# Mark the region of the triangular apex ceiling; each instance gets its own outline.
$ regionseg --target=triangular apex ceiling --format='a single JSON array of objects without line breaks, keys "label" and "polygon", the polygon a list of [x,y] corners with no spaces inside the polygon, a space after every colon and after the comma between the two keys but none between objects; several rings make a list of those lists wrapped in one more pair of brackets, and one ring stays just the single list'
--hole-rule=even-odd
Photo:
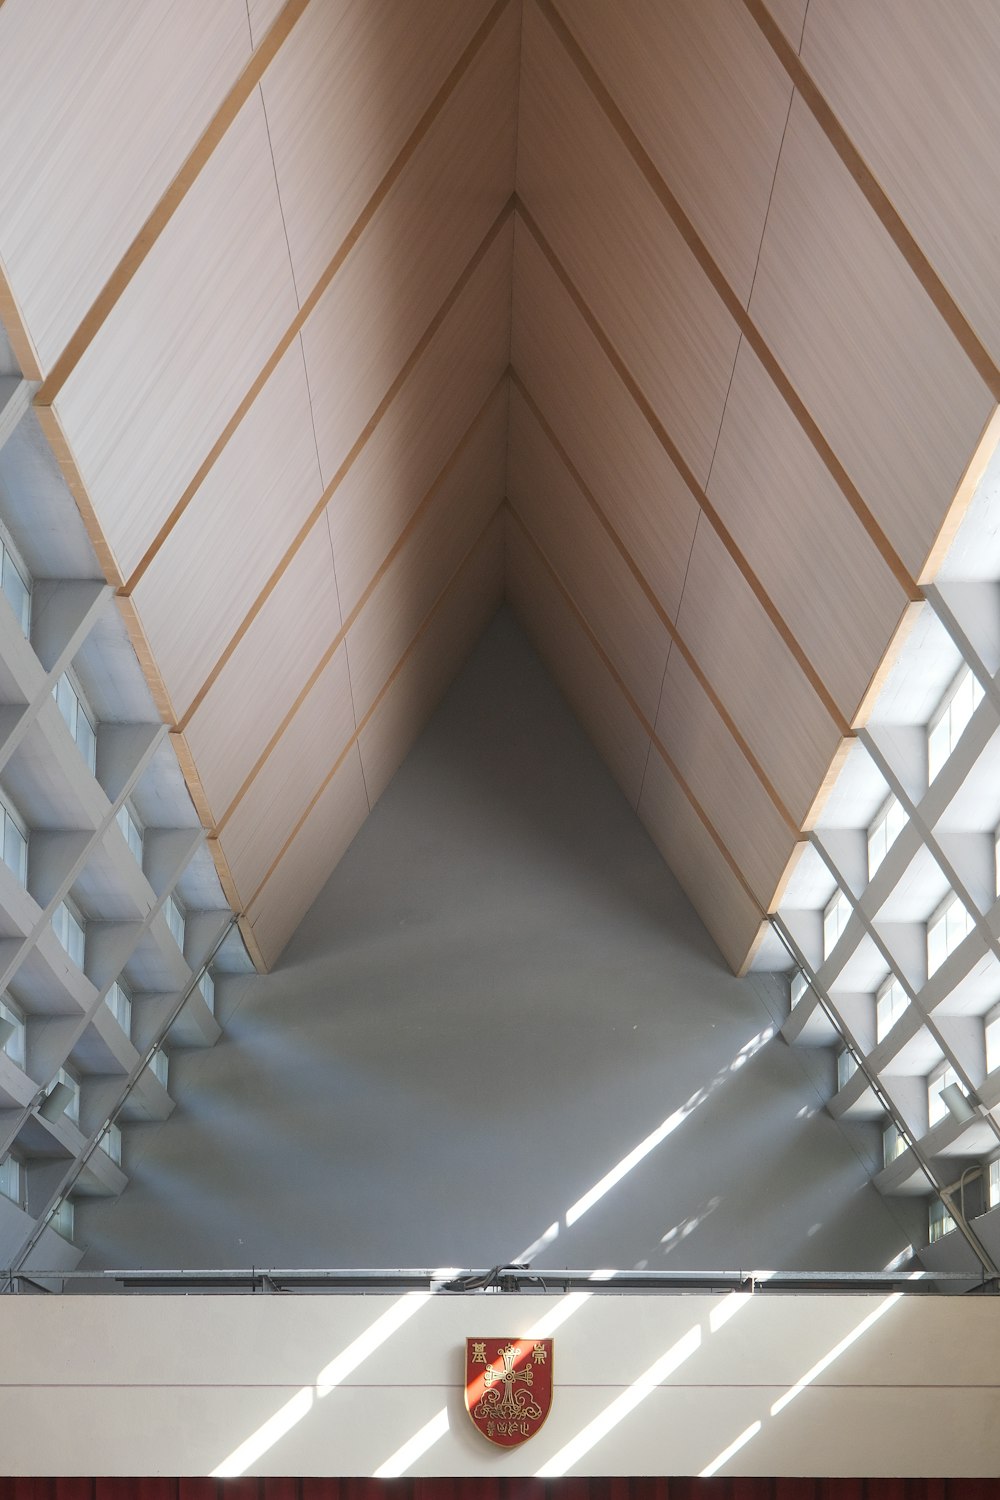
[{"label": "triangular apex ceiling", "polygon": [[671,1270],[742,1265],[877,1270],[918,1240],[926,1222],[923,1198],[885,1198],[868,1183],[865,1162],[879,1147],[879,1124],[837,1119],[818,1105],[829,1056],[771,1039],[787,1011],[786,987],[772,975],[728,976],[714,946],[507,612],[499,612],[285,951],[278,974],[230,978],[219,1000],[228,1046],[173,1055],[170,1078],[178,1105],[166,1129],[147,1132],[128,1190],[118,1198],[80,1200],[75,1226],[87,1267],[490,1265],[530,1258],[534,1269],[580,1265]]},{"label": "triangular apex ceiling", "polygon": [[[79,3],[58,16],[28,0],[0,6],[6,97],[0,129],[0,310],[36,410],[125,616],[257,961],[273,962],[389,779],[458,665],[505,593],[734,968],[750,962],[814,806],[965,499],[1000,394],[1000,301],[994,292],[1000,194],[982,192],[995,169],[1000,13],[989,36],[930,0],[847,6],[834,0],[754,0],[444,0],[178,1],[166,7]],[[931,140],[920,124],[932,85],[945,95]]]}]

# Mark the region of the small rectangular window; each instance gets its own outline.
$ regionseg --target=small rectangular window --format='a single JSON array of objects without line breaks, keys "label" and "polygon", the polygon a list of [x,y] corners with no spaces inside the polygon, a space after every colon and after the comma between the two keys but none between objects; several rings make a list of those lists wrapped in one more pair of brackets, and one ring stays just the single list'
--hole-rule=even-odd
[{"label": "small rectangular window", "polygon": [[928,1094],[928,1126],[933,1126],[948,1116],[949,1112],[946,1104],[941,1098],[941,1091],[948,1086],[960,1082],[952,1066],[943,1064],[930,1075],[927,1080]]},{"label": "small rectangular window", "polygon": [[992,1073],[1000,1064],[1000,1007],[992,1012],[984,1027],[986,1066],[987,1073]]},{"label": "small rectangular window", "polygon": [[122,1152],[121,1129],[114,1123],[110,1123],[102,1135],[99,1144],[101,1150],[117,1165],[121,1166]]},{"label": "small rectangular window", "polygon": [[891,974],[878,989],[876,997],[876,1040],[880,1043],[909,1007],[909,999],[897,977]]},{"label": "small rectangular window", "polygon": [[120,980],[114,982],[105,995],[105,1002],[126,1036],[130,1036],[131,1030],[132,1000],[129,992]]},{"label": "small rectangular window", "polygon": [[214,1014],[215,1004],[215,988],[213,976],[207,969],[198,982],[198,988],[209,1010]]},{"label": "small rectangular window", "polygon": [[162,1048],[158,1048],[152,1055],[149,1064],[149,1069],[165,1089],[168,1087],[169,1063],[168,1055]]},{"label": "small rectangular window", "polygon": [[968,666],[963,666],[945,693],[928,726],[927,737],[929,783],[933,782],[957,745],[965,729],[984,695],[984,690]]},{"label": "small rectangular window", "polygon": [[84,966],[85,948],[85,921],[78,909],[73,906],[67,897],[55,911],[52,918],[52,926],[54,933],[72,961],[82,970]]},{"label": "small rectangular window", "polygon": [[850,1049],[844,1049],[837,1055],[837,1066],[838,1090],[844,1089],[857,1070],[857,1061]]},{"label": "small rectangular window", "polygon": [[49,1226],[65,1240],[72,1242],[74,1233],[74,1206],[71,1199],[65,1198],[58,1206],[49,1219]]},{"label": "small rectangular window", "polygon": [[1000,1207],[1000,1157],[989,1164],[988,1176],[988,1208]]},{"label": "small rectangular window", "polygon": [[25,1065],[25,1051],[26,1029],[24,1019],[14,1007],[9,998],[5,996],[0,1002],[0,1049],[22,1070]]},{"label": "small rectangular window", "polygon": [[70,677],[68,673],[63,673],[53,688],[53,695],[62,717],[84,760],[91,772],[96,771],[96,717],[88,706],[80,688]]},{"label": "small rectangular window", "polygon": [[823,945],[824,959],[829,956],[847,925],[851,912],[850,902],[843,891],[838,890],[834,895],[824,911],[823,928]]},{"label": "small rectangular window", "polygon": [[22,887],[26,887],[28,870],[28,833],[27,826],[6,797],[0,797],[0,854],[4,863],[11,871]]},{"label": "small rectangular window", "polygon": [[11,544],[5,536],[0,535],[0,588],[7,599],[24,636],[30,639],[30,625],[32,581],[30,575],[19,558],[15,557]]},{"label": "small rectangular window", "polygon": [[899,834],[907,824],[907,816],[902,806],[891,794],[868,831],[867,839],[869,880],[872,878]]},{"label": "small rectangular window", "polygon": [[79,1122],[80,1096],[80,1083],[64,1066],[57,1071],[54,1081],[67,1085],[72,1091],[72,1098],[63,1112],[66,1117],[75,1123]]},{"label": "small rectangular window", "polygon": [[883,1131],[883,1162],[886,1167],[903,1153],[907,1148],[907,1142],[905,1137],[895,1124],[890,1122]]},{"label": "small rectangular window", "polygon": [[929,1243],[933,1243],[952,1231],[956,1228],[955,1221],[941,1200],[936,1199],[931,1202],[929,1210]]},{"label": "small rectangular window", "polygon": [[163,908],[168,927],[182,953],[184,949],[185,927],[185,911],[175,896],[171,895],[166,898]]},{"label": "small rectangular window", "polygon": [[123,804],[116,815],[116,822],[134,858],[141,869],[142,865],[143,843],[143,831],[141,825],[133,812],[127,805]]},{"label": "small rectangular window", "polygon": [[0,1193],[19,1207],[23,1207],[23,1176],[19,1159],[11,1154],[0,1162]]},{"label": "small rectangular window", "polygon": [[934,974],[946,959],[975,927],[975,920],[956,894],[951,894],[932,916],[927,925],[927,955],[928,977]]}]

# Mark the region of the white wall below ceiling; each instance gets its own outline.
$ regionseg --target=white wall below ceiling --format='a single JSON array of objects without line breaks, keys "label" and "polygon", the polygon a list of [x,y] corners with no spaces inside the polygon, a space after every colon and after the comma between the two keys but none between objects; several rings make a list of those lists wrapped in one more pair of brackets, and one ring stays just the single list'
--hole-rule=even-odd
[{"label": "white wall below ceiling", "polygon": [[542,1238],[537,1267],[879,1269],[926,1238],[925,1205],[912,1199],[884,1200],[869,1184],[863,1157],[880,1149],[877,1126],[838,1125],[822,1107],[833,1088],[832,1051],[808,1052],[767,1038],[788,1012],[774,980],[733,978],[704,928],[507,613],[500,614],[270,975],[223,981],[218,994],[224,1037],[210,1053],[174,1053],[170,1075],[177,1106],[169,1125],[128,1128],[124,1164],[132,1182],[118,1202],[81,1202],[76,1219],[87,1266],[486,1266],[516,1258]]},{"label": "white wall below ceiling", "polygon": [[[787,1296],[434,1296],[6,1298],[3,1347],[13,1355],[4,1394],[4,1472],[9,1474],[430,1475],[692,1474],[953,1476],[997,1474],[1000,1461],[995,1375],[1000,1309],[996,1299],[877,1296]],[[533,1440],[505,1452],[473,1431],[463,1403],[465,1337],[554,1337],[552,1412]]]}]

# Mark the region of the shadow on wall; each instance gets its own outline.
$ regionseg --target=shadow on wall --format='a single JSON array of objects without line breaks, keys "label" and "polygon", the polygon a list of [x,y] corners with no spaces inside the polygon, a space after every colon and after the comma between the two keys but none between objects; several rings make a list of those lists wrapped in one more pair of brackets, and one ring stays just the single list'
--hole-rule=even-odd
[{"label": "shadow on wall", "polygon": [[87,1203],[78,1216],[90,1266],[487,1266],[534,1247],[536,1266],[877,1269],[914,1237],[905,1212],[876,1195],[849,1141],[825,1111],[799,1056],[778,1039],[759,982],[733,979],[676,883],[507,613],[502,611],[294,937],[277,972],[219,987],[224,1038],[211,1052],[176,1055],[172,1075],[178,1106],[167,1127],[136,1127],[126,1138],[126,1165],[134,1179],[118,1203]]}]

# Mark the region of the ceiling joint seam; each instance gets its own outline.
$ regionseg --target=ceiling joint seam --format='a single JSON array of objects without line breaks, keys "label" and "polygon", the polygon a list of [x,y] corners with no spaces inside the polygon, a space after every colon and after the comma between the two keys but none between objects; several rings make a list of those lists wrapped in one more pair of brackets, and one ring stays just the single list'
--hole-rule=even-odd
[{"label": "ceiling joint seam", "polygon": [[501,513],[504,502],[500,501],[436,598],[378,694],[348,741],[343,747],[330,770],[323,779],[250,898],[245,904],[247,909],[255,904],[264,888],[304,825],[313,809],[354,746],[358,745],[360,762],[360,737],[390,689],[432,624],[439,611],[461,579],[477,551],[487,539]]},{"label": "ceiling joint seam", "polygon": [[166,189],[127,248],[55,362],[35,396],[36,407],[52,405],[200,175],[308,5],[309,0],[287,0],[258,47],[252,51],[244,67]]},{"label": "ceiling joint seam", "polygon": [[[801,828],[785,804],[684,639],[675,621],[671,617],[574,463],[532,394],[516,370],[512,370],[512,384],[517,389],[572,480],[613,544],[702,689],[789,830],[798,835]],[[694,534],[687,565],[693,554]]]},{"label": "ceiling joint seam", "polygon": [[893,243],[995,401],[1000,402],[1000,369],[918,242],[805,65],[771,15],[762,0],[742,0],[745,7],[829,143]]},{"label": "ceiling joint seam", "polygon": [[213,831],[215,837],[220,835],[325,669],[360,617],[382,579],[430,511],[448,477],[452,473],[480,427],[506,378],[505,371],[487,396],[434,479],[339,629],[314,668],[303,687],[222,815]]},{"label": "ceiling joint seam", "polygon": [[347,233],[286,331],[192,477],[125,584],[129,593],[135,588],[260,394],[294,340],[299,335],[329,287],[441,113],[512,0],[497,0],[435,95]]},{"label": "ceiling joint seam", "polygon": [[534,0],[652,191],[672,222],[700,268],[750,346],[876,549],[904,592],[911,598],[919,597],[917,585],[879,522],[751,317],[747,308],[736,294],[587,55],[552,0]]},{"label": "ceiling joint seam", "polygon": [[583,612],[559,574],[509,498],[505,503],[509,513],[539,558],[602,664],[619,690],[627,705],[708,833],[762,920],[766,920],[766,913],[731,852],[635,699]]},{"label": "ceiling joint seam", "polygon": [[701,508],[713,529],[815,694],[841,734],[851,735],[851,727],[825,684],[738,546],[650,402],[545,237],[530,211],[518,197],[517,211],[580,313],[603,352],[689,491]]},{"label": "ceiling joint seam", "polygon": [[178,722],[178,728],[185,730],[285,572],[308,534],[323,514],[332,497],[348,474],[445,320],[513,214],[513,199],[509,199],[503,207],[410,354],[328,484],[274,571]]}]

